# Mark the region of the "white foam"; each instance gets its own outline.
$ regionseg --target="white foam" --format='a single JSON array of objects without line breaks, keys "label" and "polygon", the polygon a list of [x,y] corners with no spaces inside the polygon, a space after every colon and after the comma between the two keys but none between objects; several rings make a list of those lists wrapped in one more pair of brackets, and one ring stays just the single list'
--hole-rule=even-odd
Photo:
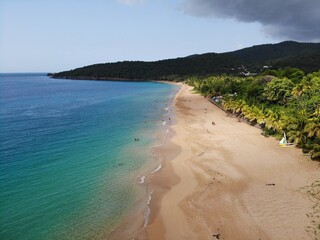
[{"label": "white foam", "polygon": [[152,198],[151,194],[152,196],[153,192],[154,191],[150,192],[147,203],[148,207],[149,206]]},{"label": "white foam", "polygon": [[144,223],[143,228],[144,228],[148,225],[150,213],[151,211],[149,206],[148,206],[144,214]]},{"label": "white foam", "polygon": [[166,125],[166,121],[164,121],[161,123],[165,126]]},{"label": "white foam", "polygon": [[167,111],[170,109],[167,107],[164,109]]},{"label": "white foam", "polygon": [[139,179],[140,179],[139,184],[143,184],[145,181],[145,176],[140,176]]},{"label": "white foam", "polygon": [[144,228],[148,225],[150,214],[151,211],[149,206],[152,198],[152,195],[153,191],[149,193],[147,204],[147,208],[144,214],[144,223],[143,228]]},{"label": "white foam", "polygon": [[159,164],[159,165],[156,169],[151,172],[151,174],[153,174],[157,172],[162,168],[162,164]]}]

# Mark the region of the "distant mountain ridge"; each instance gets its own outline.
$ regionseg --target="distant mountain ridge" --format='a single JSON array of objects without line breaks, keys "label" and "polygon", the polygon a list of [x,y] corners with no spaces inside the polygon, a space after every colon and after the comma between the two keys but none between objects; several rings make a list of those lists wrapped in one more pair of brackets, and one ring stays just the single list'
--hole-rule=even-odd
[{"label": "distant mountain ridge", "polygon": [[185,57],[148,62],[138,61],[127,61],[112,63],[95,64],[72,70],[51,74],[53,78],[83,79],[104,80],[110,79],[143,80],[168,80],[187,77],[194,75],[226,74],[243,75],[248,75],[260,72],[263,69],[268,68],[275,69],[289,67],[293,67],[298,68],[306,72],[312,72],[320,69],[320,43],[302,43],[291,41],[286,41],[276,44],[264,44],[224,53],[213,53],[197,54]]}]

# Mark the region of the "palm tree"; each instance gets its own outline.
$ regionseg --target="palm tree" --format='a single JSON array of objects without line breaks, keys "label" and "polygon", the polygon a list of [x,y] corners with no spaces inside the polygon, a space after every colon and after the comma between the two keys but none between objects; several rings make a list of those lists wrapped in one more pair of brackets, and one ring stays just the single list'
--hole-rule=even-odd
[{"label": "palm tree", "polygon": [[280,118],[280,116],[278,112],[271,109],[267,109],[266,112],[266,118],[265,123],[266,121],[266,127],[270,129],[276,130],[278,132],[282,132],[282,128],[279,129],[279,125],[280,126],[278,122]]},{"label": "palm tree", "polygon": [[314,143],[312,146],[312,150],[310,151],[310,155],[312,159],[319,159],[320,157],[320,144]]},{"label": "palm tree", "polygon": [[297,98],[301,96],[303,93],[304,88],[303,84],[297,84],[292,90],[292,95]]},{"label": "palm tree", "polygon": [[310,138],[314,137],[318,137],[320,140],[320,123],[319,118],[311,118],[307,120],[307,124],[305,126],[303,130],[303,132],[307,134]]}]

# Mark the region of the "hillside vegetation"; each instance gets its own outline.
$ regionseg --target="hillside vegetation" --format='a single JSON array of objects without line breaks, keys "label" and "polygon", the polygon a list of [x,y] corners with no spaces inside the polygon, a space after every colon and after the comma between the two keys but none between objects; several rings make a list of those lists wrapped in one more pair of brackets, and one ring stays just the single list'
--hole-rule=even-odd
[{"label": "hillside vegetation", "polygon": [[129,61],[110,63],[96,64],[68,71],[52,74],[54,78],[86,79],[101,80],[116,79],[139,80],[183,80],[190,76],[206,76],[214,74],[221,74],[223,73],[235,75],[253,75],[258,74],[267,68],[274,69],[289,67],[299,68],[305,72],[309,73],[320,69],[320,43],[301,43],[290,41],[277,44],[268,44],[255,46],[232,52],[218,54],[216,53],[209,53],[198,55],[194,55],[182,58],[171,59],[151,62],[133,61]]},{"label": "hillside vegetation", "polygon": [[226,111],[246,120],[253,125],[258,125],[263,129],[263,134],[267,136],[272,135],[281,138],[285,131],[289,141],[302,148],[304,152],[309,154],[312,159],[320,159],[320,71],[307,74],[298,69],[291,68],[287,68],[282,70],[268,70],[259,76],[251,77],[240,77],[223,75],[203,78],[195,77],[189,79],[187,83],[195,87],[193,88],[203,95],[212,98],[218,102]]}]

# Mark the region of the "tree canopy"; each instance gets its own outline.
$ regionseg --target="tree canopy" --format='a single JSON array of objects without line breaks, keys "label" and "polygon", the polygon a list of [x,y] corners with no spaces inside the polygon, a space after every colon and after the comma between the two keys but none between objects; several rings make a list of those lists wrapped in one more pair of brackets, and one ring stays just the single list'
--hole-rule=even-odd
[{"label": "tree canopy", "polygon": [[232,52],[222,53],[208,53],[173,59],[149,62],[137,61],[127,61],[112,63],[106,63],[96,64],[58,73],[52,74],[54,78],[88,79],[97,80],[119,79],[136,80],[183,80],[191,76],[209,76],[213,74],[231,74],[237,76],[258,74],[267,69],[274,69],[290,67],[298,68],[304,71],[298,71],[284,70],[284,72],[277,72],[279,78],[286,77],[295,83],[305,72],[309,73],[320,69],[320,43],[301,43],[290,41],[277,44],[266,44],[243,49]]}]

